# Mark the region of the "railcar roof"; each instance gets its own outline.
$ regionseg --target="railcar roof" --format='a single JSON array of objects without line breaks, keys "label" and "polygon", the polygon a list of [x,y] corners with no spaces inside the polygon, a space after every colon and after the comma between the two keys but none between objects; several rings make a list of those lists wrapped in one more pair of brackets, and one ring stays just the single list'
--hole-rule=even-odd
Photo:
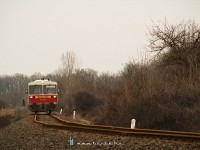
[{"label": "railcar roof", "polygon": [[57,82],[51,81],[52,80],[47,80],[43,79],[45,80],[36,80],[32,82],[28,83],[28,85],[41,85],[52,84],[57,85]]}]

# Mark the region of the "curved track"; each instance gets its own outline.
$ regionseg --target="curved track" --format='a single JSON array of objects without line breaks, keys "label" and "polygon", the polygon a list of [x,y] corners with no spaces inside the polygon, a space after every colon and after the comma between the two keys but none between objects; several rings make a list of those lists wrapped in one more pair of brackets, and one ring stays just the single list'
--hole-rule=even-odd
[{"label": "curved track", "polygon": [[144,137],[155,138],[155,137],[175,140],[184,141],[196,142],[200,142],[200,133],[186,132],[169,131],[165,130],[160,130],[140,129],[133,129],[121,127],[110,126],[90,125],[83,124],[77,123],[73,123],[66,120],[64,120],[57,116],[53,114],[52,114],[48,116],[46,114],[46,116],[52,119],[53,117],[53,119],[51,122],[47,121],[39,121],[42,119],[38,119],[38,117],[39,116],[35,115],[34,120],[35,122],[43,125],[43,126],[52,128],[77,131],[92,132],[99,133],[114,134],[128,136],[139,136]]}]

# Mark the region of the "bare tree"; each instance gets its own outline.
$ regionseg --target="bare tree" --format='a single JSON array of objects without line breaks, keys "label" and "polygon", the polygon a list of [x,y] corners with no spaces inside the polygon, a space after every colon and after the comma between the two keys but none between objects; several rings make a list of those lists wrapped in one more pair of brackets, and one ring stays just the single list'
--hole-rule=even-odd
[{"label": "bare tree", "polygon": [[161,22],[161,25],[156,25],[154,22],[153,28],[149,30],[150,40],[149,38],[150,43],[149,46],[151,50],[152,51],[156,53],[156,55],[160,62],[161,66],[165,66],[178,65],[184,68],[187,73],[187,75],[191,77],[192,73],[195,69],[199,68],[200,62],[200,29],[198,25],[193,21],[182,22],[182,23],[175,25],[169,25],[169,24],[166,20],[163,22]]},{"label": "bare tree", "polygon": [[61,55],[62,69],[61,69],[63,74],[66,76],[70,76],[73,72],[74,74],[74,72],[78,65],[77,64],[77,58],[75,54],[76,53],[70,52],[66,52]]},{"label": "bare tree", "polygon": [[27,76],[20,74],[16,74],[13,76],[0,76],[0,99],[4,100],[8,105],[14,107],[18,106],[22,106],[22,99],[24,98],[25,94],[25,90],[27,87],[28,82],[29,80]]},{"label": "bare tree", "polygon": [[73,108],[74,103],[72,99],[75,91],[74,92],[75,83],[74,85],[75,80],[73,78],[73,74],[77,68],[77,58],[75,54],[76,53],[70,52],[66,52],[61,55],[61,61],[62,65],[60,69],[57,74],[61,74],[60,75],[58,82],[61,92],[60,91],[61,104],[62,102],[65,107],[65,111],[68,112],[70,112]]}]

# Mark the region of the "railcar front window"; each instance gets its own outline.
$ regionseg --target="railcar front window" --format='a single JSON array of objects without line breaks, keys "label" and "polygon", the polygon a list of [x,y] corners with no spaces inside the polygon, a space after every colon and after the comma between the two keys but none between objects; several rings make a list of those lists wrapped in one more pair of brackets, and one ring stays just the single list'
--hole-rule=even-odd
[{"label": "railcar front window", "polygon": [[44,94],[56,94],[57,90],[56,92],[56,85],[45,85],[43,86]]},{"label": "railcar front window", "polygon": [[29,86],[29,94],[41,94],[42,92],[42,85],[33,85]]}]

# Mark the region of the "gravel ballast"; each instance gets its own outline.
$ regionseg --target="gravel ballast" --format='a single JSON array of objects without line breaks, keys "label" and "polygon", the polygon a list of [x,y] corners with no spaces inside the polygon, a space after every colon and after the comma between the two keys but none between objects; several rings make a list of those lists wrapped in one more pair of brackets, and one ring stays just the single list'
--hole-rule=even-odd
[{"label": "gravel ballast", "polygon": [[[46,128],[41,125],[37,124],[33,122],[34,115],[30,115],[20,120],[15,122],[7,127],[1,128],[0,133],[0,150],[37,150],[54,149],[58,150],[73,149],[81,149],[79,150],[88,149],[134,149],[138,150],[149,149],[155,150],[156,149],[162,150],[161,149],[171,150],[175,149],[190,150],[190,149],[195,150],[200,150],[200,143],[190,143],[178,141],[170,141],[166,140],[145,138],[137,137],[131,137],[115,135],[100,134],[81,132],[76,132]],[[71,145],[69,144],[71,140]]]}]

